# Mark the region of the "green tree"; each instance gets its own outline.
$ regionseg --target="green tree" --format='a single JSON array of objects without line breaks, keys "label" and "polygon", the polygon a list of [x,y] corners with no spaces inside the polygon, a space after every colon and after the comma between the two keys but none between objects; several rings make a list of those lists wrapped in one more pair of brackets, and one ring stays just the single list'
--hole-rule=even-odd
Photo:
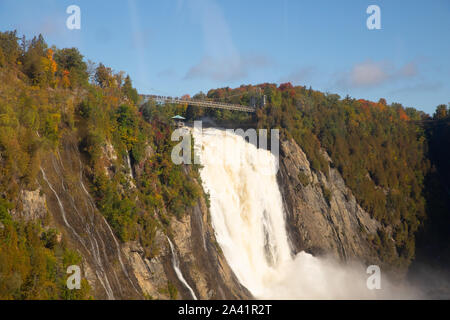
[{"label": "green tree", "polygon": [[444,104],[440,104],[442,105],[438,105],[435,112],[433,116],[433,119],[438,120],[442,120],[448,118],[450,115],[446,105]]},{"label": "green tree", "polygon": [[282,102],[282,96],[280,91],[279,90],[275,90],[271,93],[270,98],[271,104],[275,107],[280,107]]},{"label": "green tree", "polygon": [[83,55],[81,55],[77,48],[67,48],[63,49],[55,50],[54,59],[58,65],[58,75],[62,77],[67,70],[69,73],[70,82],[72,86],[83,85],[87,83],[89,76],[87,68],[87,64],[83,60]]},{"label": "green tree", "polygon": [[123,94],[136,104],[138,103],[138,98],[139,98],[137,90],[134,88],[133,88],[131,79],[129,75],[127,75],[127,76],[122,87]]},{"label": "green tree", "polygon": [[27,50],[24,54],[22,58],[23,69],[24,73],[28,76],[32,83],[36,85],[39,84],[46,84],[46,74],[43,63],[43,59],[46,57],[45,53],[47,46],[42,35],[37,36],[39,37],[34,37],[28,45]]},{"label": "green tree", "polygon": [[7,63],[12,64],[16,64],[17,61],[21,54],[21,50],[18,44],[18,40],[17,33],[16,31],[7,31],[5,32],[0,32],[0,48],[3,53],[4,58],[5,60],[5,64]]},{"label": "green tree", "polygon": [[107,67],[101,63],[100,63],[96,70],[94,77],[95,82],[102,88],[104,88],[111,87],[113,83],[114,78],[113,76],[112,69]]}]

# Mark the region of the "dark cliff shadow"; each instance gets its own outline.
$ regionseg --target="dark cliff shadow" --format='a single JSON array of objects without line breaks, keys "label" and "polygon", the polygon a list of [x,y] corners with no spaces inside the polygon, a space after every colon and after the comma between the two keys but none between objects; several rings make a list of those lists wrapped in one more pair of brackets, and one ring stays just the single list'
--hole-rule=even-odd
[{"label": "dark cliff shadow", "polygon": [[425,128],[429,148],[428,151],[428,157],[431,163],[431,169],[425,179],[425,193],[427,217],[422,227],[416,237],[416,256],[409,269],[409,278],[423,289],[429,298],[446,299],[450,298],[450,246],[450,122],[441,122],[434,124],[428,124]]}]

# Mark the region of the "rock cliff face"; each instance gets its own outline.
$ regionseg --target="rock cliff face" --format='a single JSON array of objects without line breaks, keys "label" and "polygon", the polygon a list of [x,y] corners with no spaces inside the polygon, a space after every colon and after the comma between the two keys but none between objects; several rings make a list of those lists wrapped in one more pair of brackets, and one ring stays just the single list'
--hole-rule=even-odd
[{"label": "rock cliff face", "polygon": [[97,209],[93,199],[86,186],[83,171],[84,166],[78,151],[76,137],[72,135],[66,135],[62,140],[62,144],[59,151],[55,154],[48,154],[42,162],[39,183],[47,201],[47,207],[55,227],[61,232],[63,240],[80,253],[83,259],[82,269],[84,277],[88,280],[92,288],[94,298],[101,299],[133,299],[142,297],[142,292],[132,271],[132,267],[122,249],[121,245],[107,222]]},{"label": "rock cliff face", "polygon": [[316,255],[329,254],[343,261],[356,259],[369,263],[377,263],[378,259],[369,241],[369,235],[374,234],[380,226],[378,222],[371,218],[356,202],[355,198],[345,184],[337,169],[329,168],[329,178],[321,172],[317,173],[312,171],[306,156],[299,146],[292,140],[282,141],[280,148],[280,168],[278,174],[278,180],[284,202],[287,224],[293,247],[297,252],[303,250]]},{"label": "rock cliff face", "polygon": [[[42,162],[40,175],[38,180],[39,188],[33,191],[21,191],[19,208],[12,213],[15,218],[28,220],[49,219],[52,227],[58,229],[61,234],[59,238],[80,253],[83,261],[81,266],[83,274],[91,286],[94,299],[171,299],[168,288],[169,283],[175,286],[178,292],[177,298],[192,299],[192,295],[176,273],[172,262],[174,257],[168,243],[168,237],[172,239],[175,254],[179,261],[179,268],[185,280],[199,299],[228,299],[251,298],[250,293],[240,285],[227,263],[215,239],[214,232],[208,219],[208,211],[204,197],[200,198],[197,204],[179,220],[172,218],[169,228],[157,230],[155,239],[159,254],[151,259],[145,257],[144,250],[140,243],[136,242],[121,243],[113,233],[112,229],[97,208],[85,181],[83,160],[78,150],[76,135],[66,134],[63,139],[58,152],[47,154]],[[111,145],[107,145],[104,151],[106,158],[113,160],[118,156]],[[111,174],[110,162],[105,170]],[[136,173],[140,173],[138,168],[133,168]],[[145,152],[150,154],[152,149]]]},{"label": "rock cliff face", "polygon": [[19,198],[19,208],[12,211],[12,216],[16,219],[21,219],[25,221],[34,221],[40,219],[45,219],[47,214],[46,199],[45,195],[39,190],[31,191],[21,190]]}]

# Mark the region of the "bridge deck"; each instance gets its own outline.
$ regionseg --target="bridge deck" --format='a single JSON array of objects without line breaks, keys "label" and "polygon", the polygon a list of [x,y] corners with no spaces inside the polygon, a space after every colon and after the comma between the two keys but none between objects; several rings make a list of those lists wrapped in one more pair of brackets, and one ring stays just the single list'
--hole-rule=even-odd
[{"label": "bridge deck", "polygon": [[240,111],[252,113],[256,112],[256,108],[235,104],[226,103],[220,102],[216,102],[204,100],[196,100],[192,99],[186,100],[182,99],[163,96],[149,95],[141,95],[145,100],[149,100],[149,99],[164,103],[185,104],[202,107],[210,108],[231,110],[236,111]]}]

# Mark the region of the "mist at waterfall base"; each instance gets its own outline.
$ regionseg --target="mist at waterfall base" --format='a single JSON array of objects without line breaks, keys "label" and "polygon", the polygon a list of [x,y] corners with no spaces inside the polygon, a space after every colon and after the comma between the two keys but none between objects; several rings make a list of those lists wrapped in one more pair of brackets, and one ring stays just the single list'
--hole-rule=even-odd
[{"label": "mist at waterfall base", "polygon": [[263,299],[379,299],[414,298],[418,294],[406,286],[396,287],[389,283],[382,275],[381,290],[368,290],[366,282],[370,275],[366,273],[366,268],[359,264],[343,265],[331,259],[315,257],[303,251],[293,256],[289,243],[285,223],[282,200],[276,178],[277,168],[276,157],[269,151],[260,149],[249,143],[242,137],[233,133],[213,128],[203,130],[193,129],[196,153],[200,159],[202,167],[200,171],[203,187],[210,197],[210,213],[217,240],[227,261],[239,280],[256,298]]}]

